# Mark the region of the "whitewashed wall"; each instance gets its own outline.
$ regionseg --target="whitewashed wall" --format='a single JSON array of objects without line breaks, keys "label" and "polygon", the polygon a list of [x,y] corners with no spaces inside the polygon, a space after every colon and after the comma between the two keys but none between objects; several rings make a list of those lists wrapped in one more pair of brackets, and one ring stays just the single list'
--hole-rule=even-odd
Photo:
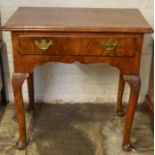
[{"label": "whitewashed wall", "polygon": [[[35,96],[36,100],[42,102],[42,101],[50,103],[89,103],[97,103],[114,102],[116,101],[118,80],[119,73],[118,70],[105,64],[82,65],[78,63],[72,64],[53,63],[49,63],[41,66],[35,69]],[[2,25],[7,20],[19,6],[40,6],[44,7],[48,6],[63,7],[91,7],[114,8],[139,8],[142,13],[153,27],[153,0],[114,0],[77,0],[79,1],[71,0],[9,0],[0,0],[0,5]],[[150,65],[151,56],[152,50],[152,37],[149,35],[145,36],[143,51],[141,67],[142,88],[140,94],[139,102],[143,102],[146,93],[148,88],[148,84]],[[6,81],[8,89],[9,95],[9,99],[12,103],[13,99],[12,94],[12,88],[10,82],[10,78],[13,71],[11,42],[10,33],[8,32],[3,32],[3,38],[7,47],[7,54],[5,48],[4,51],[5,66],[6,72]],[[25,84],[23,89],[24,95],[25,100],[27,101],[27,89]],[[127,101],[128,97],[128,87],[127,85],[124,97],[124,101]]]}]

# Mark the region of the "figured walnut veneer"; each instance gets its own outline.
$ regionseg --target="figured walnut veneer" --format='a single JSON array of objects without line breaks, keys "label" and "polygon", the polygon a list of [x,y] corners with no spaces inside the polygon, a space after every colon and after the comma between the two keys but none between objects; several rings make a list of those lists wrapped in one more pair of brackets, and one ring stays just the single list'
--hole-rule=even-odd
[{"label": "figured walnut veneer", "polygon": [[33,69],[37,66],[47,62],[57,62],[72,63],[77,61],[84,64],[97,63],[107,63],[118,68],[120,71],[120,77],[118,90],[117,107],[117,114],[122,117],[124,114],[122,107],[122,97],[123,95],[125,82],[127,82],[131,89],[126,114],[125,125],[123,135],[123,149],[127,150],[131,150],[130,137],[131,129],[138,98],[140,89],[140,79],[139,75],[141,55],[144,33],[150,33],[154,31],[152,29],[141,14],[137,9],[105,9],[97,8],[99,9],[91,8],[46,8],[38,7],[34,8],[30,7],[20,7],[3,27],[3,30],[11,31],[13,47],[14,71],[12,82],[13,86],[17,114],[19,126],[19,139],[16,146],[19,150],[25,148],[26,144],[26,136],[25,121],[24,106],[22,92],[22,86],[25,79],[28,79],[28,86],[30,102],[28,107],[28,111],[34,110]]}]

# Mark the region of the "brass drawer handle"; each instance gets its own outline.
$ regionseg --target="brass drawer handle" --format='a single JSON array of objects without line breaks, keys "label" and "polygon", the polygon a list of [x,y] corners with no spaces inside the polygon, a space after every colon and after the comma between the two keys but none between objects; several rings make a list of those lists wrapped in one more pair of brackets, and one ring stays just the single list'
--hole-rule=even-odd
[{"label": "brass drawer handle", "polygon": [[105,50],[110,51],[114,50],[118,45],[118,44],[117,40],[114,44],[110,39],[108,42],[101,45]]},{"label": "brass drawer handle", "polygon": [[51,39],[48,43],[45,39],[42,39],[41,42],[35,41],[35,44],[40,50],[45,51],[51,46],[53,45],[53,43]]}]

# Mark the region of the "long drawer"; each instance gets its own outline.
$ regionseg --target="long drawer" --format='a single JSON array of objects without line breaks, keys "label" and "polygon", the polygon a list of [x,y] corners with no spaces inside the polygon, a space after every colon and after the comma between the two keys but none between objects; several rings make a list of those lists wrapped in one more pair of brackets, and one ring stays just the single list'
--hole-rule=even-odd
[{"label": "long drawer", "polygon": [[116,35],[116,36],[112,35],[112,36],[108,35],[104,36],[76,36],[65,35],[67,36],[55,35],[47,35],[42,34],[44,35],[20,35],[18,39],[18,51],[20,54],[24,54],[41,55],[61,55],[72,56],[76,55],[87,56],[116,56],[120,57],[129,56],[134,56],[135,52],[136,38],[136,36],[121,36]]}]

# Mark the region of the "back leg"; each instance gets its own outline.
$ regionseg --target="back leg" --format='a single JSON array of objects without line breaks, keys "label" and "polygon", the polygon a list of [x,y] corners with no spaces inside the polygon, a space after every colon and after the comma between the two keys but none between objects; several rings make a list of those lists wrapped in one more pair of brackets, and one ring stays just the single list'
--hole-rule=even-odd
[{"label": "back leg", "polygon": [[125,112],[123,112],[122,101],[124,91],[125,83],[125,79],[124,81],[123,76],[120,72],[119,82],[118,89],[117,104],[117,115],[120,116],[124,116],[125,114]]}]

